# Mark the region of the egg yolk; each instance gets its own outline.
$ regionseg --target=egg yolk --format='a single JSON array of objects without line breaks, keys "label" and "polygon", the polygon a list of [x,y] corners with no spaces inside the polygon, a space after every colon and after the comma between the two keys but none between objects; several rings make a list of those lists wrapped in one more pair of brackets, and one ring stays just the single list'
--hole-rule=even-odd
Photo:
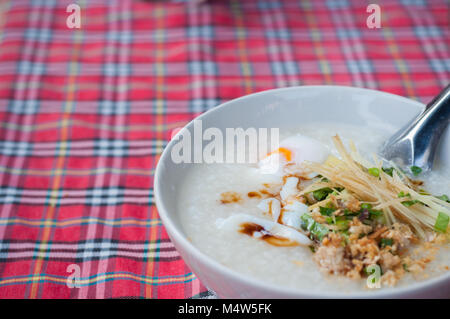
[{"label": "egg yolk", "polygon": [[266,156],[269,156],[278,153],[283,155],[288,162],[290,162],[292,159],[292,151],[286,148],[282,147],[281,147],[276,150],[273,151]]}]

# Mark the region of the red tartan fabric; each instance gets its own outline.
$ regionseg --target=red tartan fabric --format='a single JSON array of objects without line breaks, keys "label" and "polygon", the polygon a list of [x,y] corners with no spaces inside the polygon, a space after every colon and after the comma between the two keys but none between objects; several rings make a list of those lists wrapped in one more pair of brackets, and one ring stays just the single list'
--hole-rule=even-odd
[{"label": "red tartan fabric", "polygon": [[[124,0],[29,0],[0,1],[0,298],[184,298],[206,296],[207,290],[183,262],[171,243],[159,219],[153,200],[153,172],[159,157],[174,128],[182,126],[197,115],[225,101],[248,93],[284,86],[320,84],[337,84],[371,88],[394,93],[426,102],[450,81],[449,29],[449,3],[444,0],[379,0],[382,19],[380,29],[369,29],[366,25],[368,2],[355,0],[215,1],[194,5],[185,2]],[[81,29],[68,29],[66,7],[75,2],[81,7]],[[78,287],[70,288],[66,280],[78,274]]]}]

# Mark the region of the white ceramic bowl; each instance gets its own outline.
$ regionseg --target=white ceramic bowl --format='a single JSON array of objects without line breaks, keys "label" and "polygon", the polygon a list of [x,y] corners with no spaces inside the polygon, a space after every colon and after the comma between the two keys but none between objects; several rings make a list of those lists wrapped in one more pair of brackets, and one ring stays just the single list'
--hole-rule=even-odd
[{"label": "white ceramic bowl", "polygon": [[[197,118],[202,120],[203,130],[209,127],[216,127],[220,129],[231,128],[268,127],[293,128],[312,121],[322,120],[342,123],[382,127],[387,124],[400,127],[423,110],[424,105],[415,101],[387,93],[366,89],[337,86],[304,86],[270,90],[242,97],[225,103],[203,114]],[[220,297],[229,298],[393,298],[432,297],[450,297],[450,274],[396,289],[361,292],[351,295],[331,294],[326,291],[320,294],[307,292],[300,287],[295,290],[262,282],[236,272],[222,265],[200,251],[187,239],[177,214],[176,204],[178,194],[179,180],[184,177],[191,164],[174,164],[169,153],[174,144],[170,142],[164,151],[157,166],[154,185],[156,202],[161,219],[174,245],[184,260],[205,285],[215,291]],[[450,131],[448,128],[442,140],[435,165],[450,165]],[[183,128],[193,133],[193,121]]]}]

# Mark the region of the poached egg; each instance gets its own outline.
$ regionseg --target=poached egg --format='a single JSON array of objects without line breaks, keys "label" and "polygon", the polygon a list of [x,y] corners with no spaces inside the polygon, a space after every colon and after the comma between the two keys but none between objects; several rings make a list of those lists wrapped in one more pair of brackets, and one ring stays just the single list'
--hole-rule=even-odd
[{"label": "poached egg", "polygon": [[305,161],[323,163],[329,156],[330,152],[326,146],[314,139],[300,134],[296,134],[281,141],[278,148],[272,151],[259,161],[258,166],[261,173],[266,174],[272,174],[280,176],[283,175],[283,169],[288,164],[295,164],[299,166]]}]

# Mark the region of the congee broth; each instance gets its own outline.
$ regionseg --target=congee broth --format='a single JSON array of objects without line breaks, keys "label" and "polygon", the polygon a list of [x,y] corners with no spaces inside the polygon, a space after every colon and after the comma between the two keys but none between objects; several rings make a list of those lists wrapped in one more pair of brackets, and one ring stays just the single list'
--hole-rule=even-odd
[{"label": "congee broth", "polygon": [[445,274],[449,266],[449,241],[448,216],[450,209],[450,167],[439,167],[429,173],[422,173],[418,167],[402,168],[382,162],[373,154],[392,132],[359,126],[310,124],[294,130],[281,131],[280,147],[260,159],[258,164],[194,164],[182,182],[178,203],[178,212],[188,239],[203,252],[222,264],[240,273],[272,284],[309,291],[350,292],[372,290],[369,284],[379,283],[380,289],[392,289]]}]

